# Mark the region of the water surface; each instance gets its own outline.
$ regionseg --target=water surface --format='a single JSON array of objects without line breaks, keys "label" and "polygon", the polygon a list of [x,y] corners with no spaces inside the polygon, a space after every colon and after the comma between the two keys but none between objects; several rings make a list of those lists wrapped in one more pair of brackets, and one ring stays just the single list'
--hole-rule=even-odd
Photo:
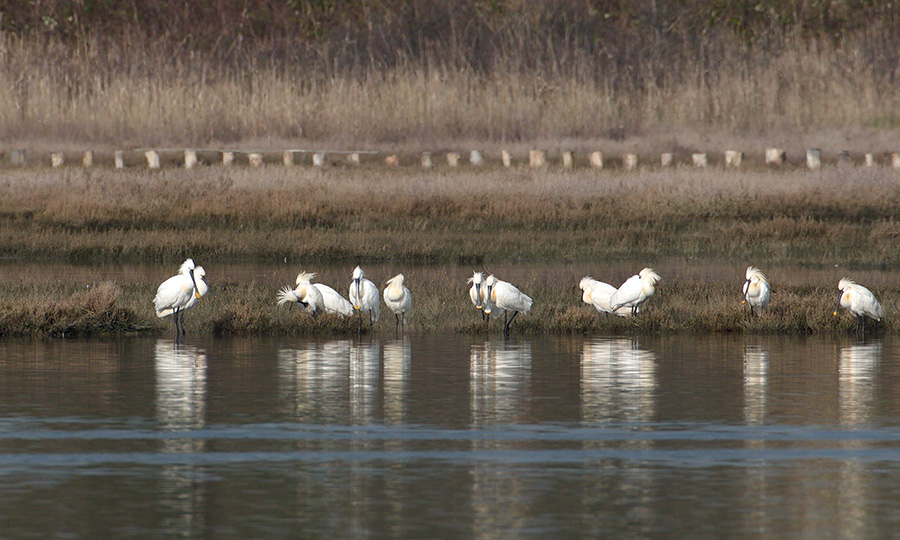
[{"label": "water surface", "polygon": [[190,339],[178,346],[168,339],[62,340],[0,340],[0,527],[4,537],[215,538],[493,538],[884,537],[896,530],[900,519],[900,343],[891,339],[858,342],[845,338],[678,336],[673,337],[493,339],[440,335],[330,340],[286,338]]}]

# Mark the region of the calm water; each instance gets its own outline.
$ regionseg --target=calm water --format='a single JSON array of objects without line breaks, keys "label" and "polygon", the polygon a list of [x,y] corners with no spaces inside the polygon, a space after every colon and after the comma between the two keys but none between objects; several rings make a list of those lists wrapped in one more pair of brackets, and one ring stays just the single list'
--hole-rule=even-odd
[{"label": "calm water", "polygon": [[3,538],[472,538],[870,538],[891,536],[900,525],[900,341],[763,337],[548,338],[500,340],[438,335],[393,339],[312,341],[296,339],[191,339],[179,346],[166,339],[0,341],[0,533]]}]

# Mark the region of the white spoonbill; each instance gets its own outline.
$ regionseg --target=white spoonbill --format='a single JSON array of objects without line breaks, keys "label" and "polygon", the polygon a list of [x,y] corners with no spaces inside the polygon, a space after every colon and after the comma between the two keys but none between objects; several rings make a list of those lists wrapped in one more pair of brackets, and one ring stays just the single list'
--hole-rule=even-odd
[{"label": "white spoonbill", "polygon": [[841,292],[836,306],[833,315],[837,316],[838,308],[843,307],[857,318],[857,325],[856,329],[857,335],[860,335],[860,328],[862,328],[862,333],[865,334],[865,316],[880,321],[883,316],[882,306],[871,291],[865,287],[856,283],[848,278],[844,278],[839,281],[838,287]]},{"label": "white spoonbill", "polygon": [[329,286],[321,283],[314,283],[313,285],[321,294],[324,301],[324,308],[326,313],[335,313],[344,316],[351,316],[353,313],[353,307],[351,303],[339,294],[336,290]]},{"label": "white spoonbill", "polygon": [[630,277],[610,296],[609,301],[610,307],[612,311],[618,311],[621,307],[626,307],[630,309],[633,317],[639,310],[639,307],[650,297],[655,293],[656,288],[655,286],[661,278],[655,271],[650,268],[644,268],[636,275]]},{"label": "white spoonbill", "polygon": [[[204,279],[206,270],[196,267],[192,259],[186,259],[180,268],[178,275],[167,278],[158,288],[154,303],[157,316],[162,318],[173,314],[176,336],[185,334],[183,312],[193,306],[209,288]],[[200,282],[204,292],[201,293],[198,286],[196,275],[198,269],[202,271]]]},{"label": "white spoonbill", "polygon": [[482,320],[484,321],[486,317],[485,313],[483,311],[483,303],[482,299],[484,294],[482,287],[484,281],[483,272],[473,272],[473,276],[466,281],[472,284],[471,288],[469,290],[469,297],[475,308],[481,312]]},{"label": "white spoonbill", "polygon": [[388,308],[395,314],[396,322],[395,330],[402,331],[405,325],[405,320],[410,316],[412,307],[411,293],[404,284],[404,278],[403,274],[399,274],[387,281],[387,286],[383,292],[383,299]]},{"label": "white spoonbill", "polygon": [[761,315],[763,310],[767,307],[770,299],[770,288],[767,278],[763,272],[753,266],[749,266],[746,271],[745,275],[746,279],[742,289],[744,296],[742,304],[747,303],[751,309],[751,313],[755,313]]},{"label": "white spoonbill", "polygon": [[[513,285],[507,282],[499,280],[492,274],[487,279],[484,284],[486,292],[486,300],[483,305],[484,312],[490,315],[495,308],[503,311],[504,315],[504,336],[508,338],[510,325],[519,312],[528,312],[532,306],[532,299],[523,293]],[[507,316],[508,312],[513,312],[513,315],[507,321]]]},{"label": "white spoonbill", "polygon": [[354,309],[359,313],[360,321],[360,331],[362,327],[362,315],[364,311],[369,319],[371,329],[378,320],[380,316],[380,301],[378,289],[373,282],[365,278],[365,274],[358,265],[353,271],[351,284],[349,288],[349,299]]},{"label": "white spoonbill", "polygon": [[311,280],[315,277],[315,273],[300,272],[296,279],[296,287],[293,289],[287,286],[283,287],[276,295],[279,306],[288,303],[295,303],[301,305],[311,315],[315,317],[325,309],[323,296],[319,290],[311,284]]},{"label": "white spoonbill", "polygon": [[618,290],[614,286],[604,282],[599,281],[589,276],[581,279],[579,286],[583,292],[582,297],[583,302],[594,307],[598,312],[606,314],[607,318],[610,313],[623,317],[628,316],[631,312],[630,308],[626,307],[621,307],[616,311],[612,310],[609,300],[612,294]]},{"label": "white spoonbill", "polygon": [[[199,297],[195,293],[189,300],[179,311],[181,315],[182,327],[183,329],[183,320],[184,312],[195,306],[201,297],[205,296],[210,290],[209,286],[205,278],[206,274],[205,270],[201,265],[194,268],[193,274],[196,287],[196,292],[199,293]],[[170,308],[157,312],[157,316],[161,318],[171,315],[175,312]]]}]

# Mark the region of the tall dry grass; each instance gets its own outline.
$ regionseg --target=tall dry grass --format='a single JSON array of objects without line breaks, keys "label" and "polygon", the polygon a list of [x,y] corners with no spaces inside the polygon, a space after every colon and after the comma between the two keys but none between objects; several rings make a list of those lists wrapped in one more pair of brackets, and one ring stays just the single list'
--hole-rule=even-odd
[{"label": "tall dry grass", "polygon": [[680,44],[663,59],[650,53],[610,58],[584,44],[584,35],[569,42],[546,42],[538,35],[519,36],[525,49],[546,49],[539,60],[524,58],[512,36],[491,55],[490,68],[468,65],[463,59],[409,56],[401,50],[384,65],[368,65],[362,53],[347,55],[333,51],[300,58],[255,54],[252,50],[226,63],[200,51],[136,41],[87,38],[75,46],[52,40],[0,34],[0,141],[43,141],[74,145],[281,145],[438,147],[468,141],[544,142],[618,140],[630,137],[651,137],[658,131],[718,129],[734,133],[794,133],[798,130],[864,128],[895,129],[900,123],[900,102],[894,82],[900,65],[889,55],[878,55],[877,36],[858,31],[838,40],[787,35],[775,46],[749,46],[729,35],[705,37],[702,44]]}]

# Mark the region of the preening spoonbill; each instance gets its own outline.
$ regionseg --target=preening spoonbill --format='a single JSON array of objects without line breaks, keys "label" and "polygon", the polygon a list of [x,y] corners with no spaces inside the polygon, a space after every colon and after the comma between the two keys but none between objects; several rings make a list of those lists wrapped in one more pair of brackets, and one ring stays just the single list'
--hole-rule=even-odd
[{"label": "preening spoonbill", "polygon": [[209,289],[205,281],[205,270],[201,267],[195,267],[193,259],[187,259],[182,264],[177,275],[169,278],[162,283],[158,288],[154,303],[157,316],[161,318],[172,315],[174,320],[176,335],[184,335],[184,311],[193,306]]},{"label": "preening spoonbill", "polygon": [[841,292],[836,306],[833,315],[837,316],[838,307],[843,307],[857,317],[857,325],[856,330],[858,336],[861,333],[865,334],[865,316],[880,321],[883,316],[882,306],[871,291],[865,287],[856,283],[848,278],[844,278],[839,281],[838,287]]},{"label": "preening spoonbill", "polygon": [[411,293],[404,284],[404,278],[403,274],[399,274],[387,281],[387,286],[383,292],[383,298],[385,303],[391,311],[395,314],[396,322],[395,330],[402,330],[405,325],[405,320],[410,316],[412,306]]},{"label": "preening spoonbill", "polygon": [[339,294],[336,290],[329,286],[321,283],[314,283],[313,285],[320,293],[324,301],[324,308],[327,313],[335,313],[344,316],[351,316],[353,313],[353,307],[351,303]]},{"label": "preening spoonbill", "polygon": [[[508,338],[510,325],[519,312],[528,312],[532,306],[532,299],[523,293],[513,285],[507,282],[499,280],[492,274],[487,279],[484,284],[486,293],[483,305],[484,312],[489,315],[496,309],[502,310],[504,314],[504,336]],[[513,311],[513,315],[507,321],[507,314]]]},{"label": "preening spoonbill", "polygon": [[371,329],[378,320],[380,316],[380,301],[378,289],[373,282],[365,278],[365,274],[358,265],[353,271],[351,284],[349,288],[349,299],[354,309],[358,311],[360,319],[360,331],[362,327],[362,317],[363,311],[368,316]]},{"label": "preening spoonbill", "polygon": [[292,289],[286,286],[276,294],[279,306],[288,303],[295,303],[301,305],[311,315],[315,317],[325,309],[323,296],[319,290],[311,284],[311,280],[315,277],[315,273],[300,272],[296,279],[296,287]]},{"label": "preening spoonbill", "polygon": [[745,272],[746,279],[742,289],[744,296],[742,304],[747,303],[751,309],[751,313],[761,314],[768,304],[770,299],[770,287],[766,276],[758,269],[750,265]]},{"label": "preening spoonbill", "polygon": [[613,311],[609,301],[611,296],[617,289],[612,285],[597,280],[588,276],[581,279],[579,286],[583,292],[582,298],[583,302],[594,307],[598,312],[603,313],[608,317],[609,313],[624,317],[632,313],[629,307],[620,307],[617,311]]},{"label": "preening spoonbill", "polygon": [[644,268],[636,275],[630,277],[610,296],[609,301],[610,307],[612,311],[618,311],[621,307],[626,307],[630,309],[633,316],[639,311],[639,307],[650,297],[655,293],[656,288],[655,285],[662,278],[650,268]]},{"label": "preening spoonbill", "polygon": [[482,286],[484,281],[483,272],[473,272],[473,276],[466,281],[472,284],[471,288],[469,290],[469,297],[475,308],[481,312],[482,320],[484,321],[486,317],[485,313],[482,311],[483,307],[482,299],[483,295]]}]

